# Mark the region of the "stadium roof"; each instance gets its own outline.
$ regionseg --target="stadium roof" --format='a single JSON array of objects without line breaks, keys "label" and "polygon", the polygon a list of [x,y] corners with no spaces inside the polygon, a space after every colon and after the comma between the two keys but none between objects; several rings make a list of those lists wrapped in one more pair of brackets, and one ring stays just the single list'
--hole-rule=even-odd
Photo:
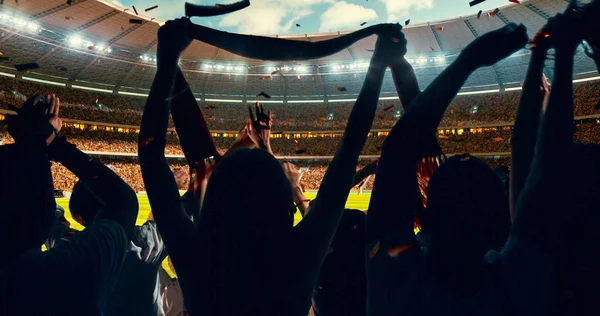
[{"label": "stadium roof", "polygon": [[[154,58],[157,43],[156,34],[162,22],[142,13],[136,15],[132,10],[104,0],[73,0],[70,5],[64,0],[31,0],[18,3],[8,0],[0,8],[0,52],[9,57],[10,62],[0,62],[0,71],[37,79],[49,80],[70,85],[91,87],[103,90],[145,94],[150,86],[155,71]],[[208,98],[245,100],[261,91],[267,91],[276,99],[330,99],[356,96],[376,38],[371,36],[334,55],[317,60],[301,63],[279,64],[244,58],[195,40],[183,54],[181,65],[194,91],[202,99]],[[431,82],[460,51],[475,38],[489,31],[497,29],[510,22],[523,23],[532,35],[543,26],[548,18],[566,9],[567,0],[530,0],[518,5],[513,4],[500,8],[500,12],[494,17],[472,15],[448,20],[410,25],[403,29],[409,43],[407,56],[413,64],[422,88]],[[500,89],[517,85],[522,81],[529,58],[529,51],[523,50],[500,64],[478,70],[467,83],[467,91]],[[320,41],[350,32],[344,32],[298,35],[280,35],[277,37],[305,41]],[[580,53],[575,71],[578,77],[593,76],[594,65]],[[36,61],[41,68],[18,74],[11,65]],[[281,67],[284,77],[258,82],[259,77],[270,73],[275,67]],[[388,76],[383,95],[394,93]],[[348,86],[348,94],[335,91],[334,86]],[[142,19],[140,24],[131,24],[129,19]]]}]

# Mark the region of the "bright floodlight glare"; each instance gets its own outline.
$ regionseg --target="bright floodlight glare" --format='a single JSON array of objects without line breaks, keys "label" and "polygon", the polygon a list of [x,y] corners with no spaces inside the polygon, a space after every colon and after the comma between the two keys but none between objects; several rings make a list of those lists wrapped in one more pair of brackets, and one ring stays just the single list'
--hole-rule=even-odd
[{"label": "bright floodlight glare", "polygon": [[38,27],[35,23],[28,23],[27,26],[28,30],[31,31],[35,31],[39,28]]},{"label": "bright floodlight glare", "polygon": [[77,35],[72,35],[68,37],[67,40],[69,44],[70,45],[74,47],[81,45],[82,41],[82,39]]}]

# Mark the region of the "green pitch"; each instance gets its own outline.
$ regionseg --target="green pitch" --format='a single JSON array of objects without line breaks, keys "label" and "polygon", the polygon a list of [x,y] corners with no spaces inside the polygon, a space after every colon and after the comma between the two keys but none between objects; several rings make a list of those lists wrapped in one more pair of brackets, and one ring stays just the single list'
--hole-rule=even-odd
[{"label": "green pitch", "polygon": [[[370,193],[358,194],[354,192],[350,194],[346,204],[346,208],[351,209],[367,210],[370,198]],[[146,195],[138,195],[139,207],[140,207],[136,225],[142,225],[147,219],[151,210],[148,199]],[[59,198],[61,199],[56,199],[57,203],[65,209],[65,218],[71,223],[71,227],[78,230],[82,230],[83,227],[73,220],[68,207],[69,199],[65,198]],[[166,259],[163,263],[163,267],[172,277],[176,277],[175,273],[169,268]],[[316,192],[306,192],[305,196],[308,199],[314,199],[316,195]],[[302,219],[298,211],[295,215],[295,221],[294,226]],[[45,251],[45,246],[41,248]]]},{"label": "green pitch", "polygon": [[[361,194],[351,193],[346,203],[346,208],[363,210],[364,211],[368,209],[368,205],[370,198],[370,193],[365,193]],[[137,225],[142,225],[147,219],[151,211],[147,196],[143,195],[139,195],[138,198],[140,208],[137,221]],[[66,212],[65,216],[71,223],[71,227],[80,230],[84,228],[73,220],[69,211],[68,205],[69,201],[67,198],[60,198],[55,201],[64,208]],[[315,199],[316,193],[312,192],[306,192],[306,198],[311,199]],[[300,213],[296,213],[295,224],[297,224],[301,219]]]}]

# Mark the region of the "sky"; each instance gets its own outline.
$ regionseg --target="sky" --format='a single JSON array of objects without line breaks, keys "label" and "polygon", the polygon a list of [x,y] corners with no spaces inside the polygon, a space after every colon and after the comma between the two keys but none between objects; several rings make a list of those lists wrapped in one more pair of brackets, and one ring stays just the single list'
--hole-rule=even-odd
[{"label": "sky", "polygon": [[[508,0],[488,0],[474,7],[469,6],[470,0],[346,0],[342,1],[334,0],[250,0],[251,6],[241,11],[219,17],[207,18],[194,18],[192,22],[221,30],[247,34],[307,34],[321,32],[330,32],[359,29],[362,22],[367,22],[366,26],[379,23],[398,22],[402,24],[409,19],[412,24],[475,14],[480,10],[492,10],[499,7],[511,4]],[[182,16],[184,12],[184,6],[185,0],[107,0],[128,7],[135,5],[138,12],[158,4],[157,8],[146,13],[150,16],[166,20]],[[234,2],[238,0],[187,0],[193,3],[203,5],[225,4]]]}]

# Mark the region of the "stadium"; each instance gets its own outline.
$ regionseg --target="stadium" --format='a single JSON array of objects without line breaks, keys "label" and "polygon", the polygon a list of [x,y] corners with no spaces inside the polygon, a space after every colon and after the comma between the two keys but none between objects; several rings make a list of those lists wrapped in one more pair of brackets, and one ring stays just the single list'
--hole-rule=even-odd
[{"label": "stadium", "polygon": [[[163,22],[142,14],[140,24],[128,23],[134,12],[107,1],[86,0],[72,1],[70,5],[61,0],[41,0],[17,4],[8,0],[0,9],[0,51],[5,58],[0,64],[0,84],[2,96],[0,119],[9,111],[6,106],[22,102],[23,98],[38,92],[55,93],[64,101],[61,113],[64,118],[62,133],[86,152],[105,161],[138,192],[144,191],[141,175],[136,159],[136,141],[142,109],[156,70],[156,32]],[[266,105],[275,115],[272,139],[273,150],[279,159],[296,162],[303,170],[302,185],[309,191],[317,189],[329,160],[333,157],[352,106],[360,89],[376,38],[372,36],[356,43],[347,49],[326,58],[299,63],[275,63],[247,59],[195,40],[181,58],[180,65],[204,113],[217,146],[224,151],[233,143],[240,127],[244,124],[248,105],[258,101]],[[531,52],[524,49],[496,65],[479,69],[469,79],[448,111],[438,131],[438,139],[446,155],[466,153],[485,158],[492,166],[509,166],[511,132],[521,89]],[[409,43],[407,58],[414,68],[422,90],[452,62],[466,45],[479,36],[513,22],[522,23],[530,30],[540,29],[548,18],[565,9],[567,1],[533,0],[501,8],[495,17],[473,15],[406,26],[403,30]],[[594,63],[579,49],[575,61],[577,139],[583,142],[596,142],[598,138],[597,124],[600,114],[594,107],[600,96],[600,81]],[[377,118],[361,157],[361,166],[376,159],[389,130],[402,115],[402,109],[389,71],[385,75]],[[70,191],[77,178],[59,165],[54,165],[56,190]],[[174,169],[185,165],[174,130],[167,149]],[[273,37],[314,42],[333,38],[347,32],[342,32]],[[366,209],[373,182],[372,176],[360,190],[365,194],[351,203],[354,208]],[[16,71],[13,64],[38,63],[39,69]],[[547,61],[545,74],[552,81],[552,59]],[[2,130],[2,139],[8,144],[12,139]],[[256,97],[263,91],[271,98]]]},{"label": "stadium", "polygon": [[[136,141],[142,109],[155,73],[156,32],[163,22],[142,14],[140,24],[130,24],[131,10],[106,1],[86,0],[72,1],[70,5],[61,0],[18,3],[7,1],[0,10],[0,52],[9,59],[0,62],[0,85],[2,92],[0,119],[8,112],[7,106],[37,92],[55,93],[63,99],[64,134],[88,153],[104,160],[138,192],[144,191],[139,168],[136,161]],[[332,56],[307,62],[281,64],[247,59],[195,40],[181,58],[180,65],[204,113],[216,143],[223,151],[233,143],[240,127],[244,124],[248,105],[260,100],[275,114],[272,147],[279,159],[296,162],[303,170],[302,183],[306,190],[316,190],[341,138],[348,115],[361,87],[376,37],[371,36]],[[492,166],[509,165],[511,130],[530,54],[525,48],[496,65],[479,69],[471,76],[446,114],[439,131],[439,140],[446,155],[469,153],[486,159]],[[522,23],[530,30],[540,29],[548,18],[565,9],[567,1],[534,0],[503,7],[495,17],[473,15],[406,26],[403,30],[409,43],[407,59],[413,66],[422,90],[452,62],[466,45],[479,36],[513,22]],[[584,142],[596,142],[598,138],[597,123],[600,113],[593,108],[600,96],[600,81],[594,64],[580,48],[575,58],[577,138]],[[385,75],[377,118],[361,157],[362,166],[377,157],[389,129],[403,114],[389,70]],[[69,191],[77,179],[60,165],[55,165],[55,189]],[[301,41],[319,41],[332,38],[349,32],[274,36]],[[167,150],[175,168],[185,165],[174,133]],[[355,208],[366,209],[373,182],[373,176],[363,186],[365,195],[350,204]],[[12,65],[36,62],[40,68],[18,72]],[[545,74],[552,80],[552,60],[548,60]],[[3,130],[4,143],[10,142],[10,136]],[[257,98],[264,91],[270,98]]]},{"label": "stadium", "polygon": [[[138,156],[138,140],[144,107],[157,71],[157,30],[167,22],[107,0],[44,0],[18,1],[5,0],[0,4],[0,145],[15,143],[8,131],[6,118],[28,98],[36,94],[56,94],[61,100],[62,135],[84,152],[106,165],[127,183],[137,194],[140,208],[136,225],[143,225],[151,214]],[[314,199],[327,169],[343,139],[345,128],[366,76],[378,37],[374,35],[358,41],[340,52],[315,60],[281,63],[245,58],[196,39],[181,55],[179,65],[203,114],[218,151],[223,154],[232,146],[248,119],[248,107],[260,101],[273,115],[270,142],[274,156],[281,162],[291,162],[299,168],[301,185],[307,199]],[[511,168],[511,141],[515,118],[533,49],[527,47],[494,65],[480,68],[471,75],[447,110],[437,131],[437,139],[446,157],[467,153],[479,158],[491,167]],[[493,14],[476,14],[403,26],[402,30],[408,42],[406,60],[412,65],[421,90],[426,89],[460,54],[466,46],[483,35],[512,23],[525,24],[531,37],[547,23],[548,19],[566,10],[569,0],[522,0],[497,9]],[[587,144],[600,144],[600,77],[597,66],[580,45],[576,50],[573,75],[574,81],[575,141]],[[392,128],[405,115],[391,72],[388,68],[385,74],[373,125],[356,166],[357,171],[379,159],[383,145]],[[51,162],[56,201],[66,210],[65,217],[77,231],[84,228],[74,220],[69,211],[69,198],[78,178],[60,163]],[[172,118],[170,119],[165,152],[172,171],[189,171]],[[353,188],[346,203],[346,208],[367,211],[376,175],[371,174]],[[316,42],[337,38],[356,30],[342,30],[335,32],[296,35],[274,34],[266,36],[297,41]],[[543,71],[550,82],[554,81],[554,55],[551,49]],[[163,266],[171,276],[176,276],[164,260]],[[294,217],[296,225],[302,220],[298,211]]]}]

